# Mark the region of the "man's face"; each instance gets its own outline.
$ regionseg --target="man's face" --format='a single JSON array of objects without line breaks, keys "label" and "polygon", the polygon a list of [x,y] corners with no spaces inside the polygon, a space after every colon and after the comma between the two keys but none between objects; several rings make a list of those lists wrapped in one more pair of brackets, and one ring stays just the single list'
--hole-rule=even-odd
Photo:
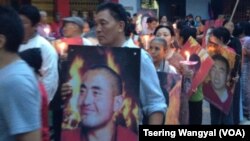
[{"label": "man's face", "polygon": [[64,37],[68,37],[69,38],[75,36],[77,32],[78,34],[78,31],[80,35],[78,24],[77,26],[75,23],[67,22],[65,22],[63,26],[63,33]]},{"label": "man's face", "polygon": [[218,45],[224,44],[223,43],[223,42],[215,36],[212,34],[211,35],[209,39],[209,41]]},{"label": "man's face", "polygon": [[154,21],[148,24],[148,28],[153,30],[158,26],[158,22],[156,21]]},{"label": "man's face", "polygon": [[122,26],[120,21],[116,21],[111,15],[109,10],[104,10],[97,13],[95,18],[96,26],[96,30],[97,38],[100,44],[106,46],[112,46],[117,39],[118,38],[119,38],[121,34],[125,34],[123,32],[123,26]]},{"label": "man's face", "polygon": [[230,34],[232,35],[232,34],[234,30],[234,23],[232,22],[227,22],[224,26],[228,31],[229,29]]},{"label": "man's face", "polygon": [[37,25],[36,27],[36,25],[32,26],[32,23],[30,19],[23,15],[19,15],[21,20],[23,24],[25,34],[24,37],[24,41],[28,41],[34,34],[36,30]]},{"label": "man's face", "polygon": [[227,75],[227,71],[226,64],[224,62],[217,60],[215,60],[214,64],[211,70],[210,71],[210,75],[212,86],[214,90],[222,90],[226,88]]},{"label": "man's face", "polygon": [[92,70],[87,72],[86,72],[83,78],[80,95],[78,101],[78,105],[80,112],[82,124],[87,127],[92,128],[103,125],[111,121],[112,121],[112,117],[115,110],[114,103],[115,99],[114,92],[114,85],[113,78],[108,74],[102,71],[98,70]]}]

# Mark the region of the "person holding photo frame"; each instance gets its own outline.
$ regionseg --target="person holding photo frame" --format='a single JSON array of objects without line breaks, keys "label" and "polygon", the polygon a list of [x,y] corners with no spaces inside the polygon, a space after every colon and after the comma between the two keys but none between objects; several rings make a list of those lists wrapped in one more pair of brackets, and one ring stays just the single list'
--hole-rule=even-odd
[{"label": "person holding photo frame", "polygon": [[[142,49],[141,51],[140,80],[140,93],[139,95],[141,104],[139,110],[139,120],[140,124],[144,123],[145,124],[163,124],[164,118],[166,111],[167,105],[166,107],[165,98],[160,87],[160,86],[156,71],[154,67],[153,62],[150,56],[146,51]],[[128,21],[125,8],[120,4],[109,2],[102,4],[98,6],[96,15],[95,17],[97,38],[100,44],[100,45],[108,47],[120,47],[139,48],[136,46],[131,38],[129,38],[130,34],[128,31]],[[61,90],[63,95],[67,95],[70,91],[71,87],[68,83],[64,83]]]}]

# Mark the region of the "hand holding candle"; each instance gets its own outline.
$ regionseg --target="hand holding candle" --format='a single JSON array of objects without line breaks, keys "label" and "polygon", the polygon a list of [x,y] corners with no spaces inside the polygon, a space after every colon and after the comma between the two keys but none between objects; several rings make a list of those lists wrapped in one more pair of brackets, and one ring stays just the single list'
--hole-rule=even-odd
[{"label": "hand holding candle", "polygon": [[183,77],[183,90],[186,94],[189,90],[192,82],[193,77],[195,74],[194,75],[194,71],[193,67],[199,62],[197,61],[190,61],[190,53],[187,51],[185,51],[186,59],[185,61],[180,61],[180,62],[183,66],[183,73],[182,71]]},{"label": "hand holding candle", "polygon": [[189,108],[188,110],[189,105],[188,101],[189,97],[188,98],[188,93],[191,87],[192,83],[192,78],[193,74],[191,69],[190,71],[190,68],[198,63],[197,61],[190,61],[190,53],[187,51],[185,51],[186,60],[180,62],[183,66],[184,68],[182,80],[181,89],[182,94],[181,95],[180,114],[179,118],[180,124],[187,125],[189,122]]},{"label": "hand holding candle", "polygon": [[191,61],[189,60],[190,56],[190,53],[187,51],[185,51],[186,59],[185,61],[180,61],[181,64],[189,66],[191,65],[195,65],[199,62],[197,61]]}]

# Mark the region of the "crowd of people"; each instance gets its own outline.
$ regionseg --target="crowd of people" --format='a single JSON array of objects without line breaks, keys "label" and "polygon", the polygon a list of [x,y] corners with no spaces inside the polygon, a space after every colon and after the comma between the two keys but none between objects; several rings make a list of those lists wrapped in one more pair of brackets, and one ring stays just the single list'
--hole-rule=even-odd
[{"label": "crowd of people", "polygon": [[[118,141],[129,140],[137,140],[137,133],[130,131],[119,125],[114,124],[112,119],[114,112],[119,111],[123,104],[122,87],[123,83],[118,73],[106,66],[97,66],[89,69],[82,77],[78,101],[78,106],[81,119],[79,127],[85,128],[71,131],[66,131],[60,139],[60,124],[62,116],[62,108],[68,101],[72,93],[72,87],[70,83],[61,81],[60,74],[61,74],[60,59],[66,59],[68,46],[62,50],[57,45],[63,42],[74,45],[97,46],[131,48],[140,48],[140,68],[139,113],[139,124],[158,125],[165,125],[166,115],[170,101],[168,94],[164,94],[157,74],[161,72],[180,75],[184,78],[193,79],[199,70],[202,60],[196,53],[187,58],[181,54],[183,46],[192,38],[196,40],[203,49],[207,50],[210,45],[220,47],[235,55],[233,66],[229,58],[219,53],[212,54],[213,65],[209,71],[207,79],[196,88],[187,87],[185,95],[181,94],[180,109],[178,124],[193,125],[203,125],[203,101],[208,100],[211,120],[210,125],[238,125],[245,119],[250,121],[250,89],[248,85],[250,78],[250,22],[242,21],[235,24],[227,19],[217,19],[214,24],[210,24],[197,15],[194,20],[192,13],[184,19],[179,19],[171,23],[164,14],[159,18],[152,16],[148,17],[146,21],[147,26],[139,31],[137,27],[138,14],[134,14],[132,18],[121,4],[107,2],[97,6],[96,14],[93,21],[81,18],[76,14],[61,19],[60,15],[56,16],[55,22],[48,24],[46,11],[39,11],[37,7],[30,5],[23,5],[17,10],[0,5],[0,108],[0,141],[34,141],[49,141],[50,132],[54,127],[55,140],[73,140],[79,141],[87,140],[91,141],[98,140],[114,140]],[[180,63],[180,61],[189,60],[198,62],[194,67],[188,67]],[[50,129],[49,120],[53,121]],[[212,95],[206,96],[207,91]],[[48,111],[53,112],[51,116]],[[105,82],[100,84],[100,80]]]}]

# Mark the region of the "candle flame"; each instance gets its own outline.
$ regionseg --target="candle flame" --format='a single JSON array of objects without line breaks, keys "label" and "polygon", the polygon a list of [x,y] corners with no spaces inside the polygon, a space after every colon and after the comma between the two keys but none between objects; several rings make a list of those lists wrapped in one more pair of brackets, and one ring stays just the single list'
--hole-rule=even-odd
[{"label": "candle flame", "polygon": [[191,54],[187,51],[185,51],[186,59],[188,61],[189,61],[190,55]]},{"label": "candle flame", "polygon": [[148,49],[148,46],[149,42],[148,44],[150,37],[149,35],[145,35],[143,36],[145,44],[145,49]]},{"label": "candle flame", "polygon": [[59,42],[58,45],[58,50],[59,50],[61,55],[63,55],[66,50],[67,50],[67,45],[68,47],[67,43],[63,42]]},{"label": "candle flame", "polygon": [[173,25],[172,23],[173,28],[176,29],[177,29],[177,26],[175,22]]},{"label": "candle flame", "polygon": [[43,29],[46,34],[48,35],[50,32],[50,28],[46,27]]}]

